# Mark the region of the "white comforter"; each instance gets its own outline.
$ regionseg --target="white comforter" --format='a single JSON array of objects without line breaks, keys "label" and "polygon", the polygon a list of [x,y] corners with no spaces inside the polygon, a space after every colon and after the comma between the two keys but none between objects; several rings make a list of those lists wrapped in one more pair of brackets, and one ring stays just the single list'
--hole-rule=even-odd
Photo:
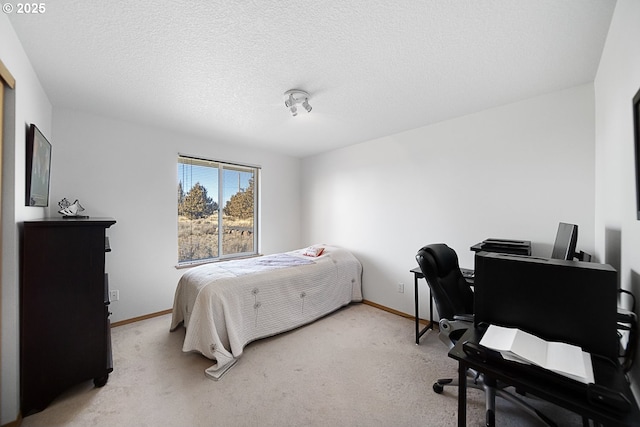
[{"label": "white comforter", "polygon": [[242,353],[244,346],[254,340],[286,331],[311,322],[353,301],[362,301],[361,281],[362,265],[349,251],[327,245],[322,256],[313,258],[302,255],[303,250],[292,251],[287,253],[241,260],[209,264],[193,268],[183,275],[178,284],[175,294],[171,327],[172,331],[182,324],[187,328],[182,351],[197,351],[216,362],[204,372],[217,379]]}]

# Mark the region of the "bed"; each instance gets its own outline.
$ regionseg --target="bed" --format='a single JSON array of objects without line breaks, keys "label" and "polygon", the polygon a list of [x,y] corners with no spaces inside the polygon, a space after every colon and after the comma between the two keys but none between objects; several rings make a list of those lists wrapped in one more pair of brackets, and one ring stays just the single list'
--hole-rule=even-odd
[{"label": "bed", "polygon": [[214,364],[205,370],[206,375],[217,380],[233,366],[242,354],[245,346],[252,341],[290,330],[309,323],[353,302],[362,301],[362,265],[349,251],[335,246],[317,245],[308,248],[277,254],[246,259],[208,264],[192,268],[182,276],[177,285],[172,313],[171,332],[183,325],[186,329],[182,351],[187,352],[198,352],[213,360]]}]

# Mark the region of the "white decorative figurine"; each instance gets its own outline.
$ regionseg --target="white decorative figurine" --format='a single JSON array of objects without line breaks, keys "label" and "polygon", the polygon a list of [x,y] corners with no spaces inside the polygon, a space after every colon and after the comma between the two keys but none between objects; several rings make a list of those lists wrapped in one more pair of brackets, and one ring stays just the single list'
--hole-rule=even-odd
[{"label": "white decorative figurine", "polygon": [[63,198],[58,204],[61,209],[57,212],[66,217],[85,217],[78,214],[85,210],[79,203],[78,199],[75,200],[73,204],[70,204],[66,198]]}]

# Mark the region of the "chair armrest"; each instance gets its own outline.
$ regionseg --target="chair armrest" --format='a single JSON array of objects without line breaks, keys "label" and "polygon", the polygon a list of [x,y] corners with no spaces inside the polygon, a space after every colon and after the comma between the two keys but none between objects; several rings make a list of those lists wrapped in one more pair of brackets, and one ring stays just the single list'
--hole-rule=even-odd
[{"label": "chair armrest", "polygon": [[444,319],[439,320],[439,330],[440,328],[439,338],[449,349],[454,348],[455,342],[449,335],[455,331],[468,329],[473,326],[473,315],[455,315],[454,320]]}]

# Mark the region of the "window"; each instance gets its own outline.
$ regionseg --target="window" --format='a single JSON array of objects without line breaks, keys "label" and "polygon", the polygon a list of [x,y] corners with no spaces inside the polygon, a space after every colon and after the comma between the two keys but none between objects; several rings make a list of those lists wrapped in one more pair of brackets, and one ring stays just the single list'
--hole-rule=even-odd
[{"label": "window", "polygon": [[178,155],[177,174],[178,244],[178,265],[204,262],[219,259],[252,255],[257,253],[257,224],[258,168],[249,166],[196,158]]}]

